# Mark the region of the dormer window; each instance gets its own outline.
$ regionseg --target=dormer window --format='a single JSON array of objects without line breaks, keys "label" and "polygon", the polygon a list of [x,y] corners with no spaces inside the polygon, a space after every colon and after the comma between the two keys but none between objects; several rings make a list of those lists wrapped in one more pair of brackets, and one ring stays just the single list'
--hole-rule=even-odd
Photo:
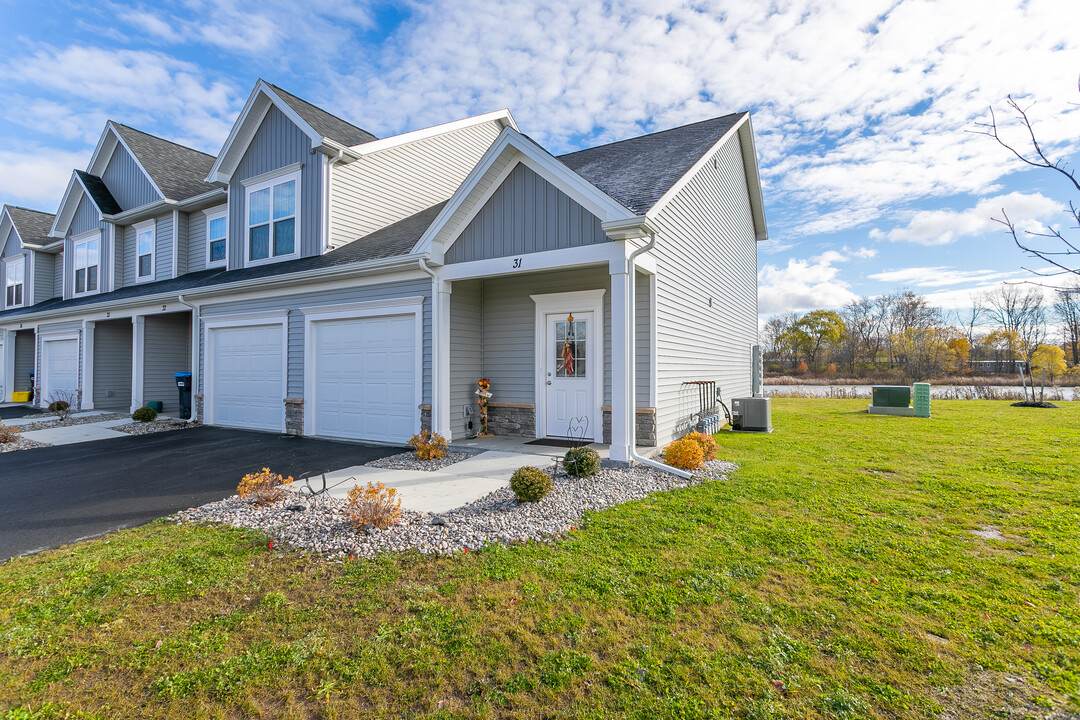
[{"label": "dormer window", "polygon": [[246,264],[252,265],[299,256],[299,239],[297,233],[299,226],[300,169],[287,168],[283,171],[275,172],[271,178],[256,178],[245,182],[246,192],[247,231],[246,236]]},{"label": "dormer window", "polygon": [[5,261],[4,283],[5,287],[5,308],[22,307],[24,300],[25,258],[19,256]]},{"label": "dormer window", "polygon": [[155,236],[156,224],[154,220],[134,225],[136,236],[136,282],[147,282],[153,280],[155,275]]},{"label": "dormer window", "polygon": [[99,278],[100,248],[100,235],[96,230],[92,236],[81,240],[74,240],[73,248],[74,294],[77,295],[98,292]]}]

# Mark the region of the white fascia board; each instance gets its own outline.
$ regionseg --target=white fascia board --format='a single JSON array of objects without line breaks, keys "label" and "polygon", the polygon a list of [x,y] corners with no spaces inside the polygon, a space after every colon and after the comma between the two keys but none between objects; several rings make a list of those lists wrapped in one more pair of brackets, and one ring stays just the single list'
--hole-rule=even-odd
[{"label": "white fascia board", "polygon": [[507,126],[502,132],[447,203],[413,248],[414,253],[431,253],[434,239],[460,207],[464,204],[496,160],[507,150],[516,150],[533,170],[599,217],[603,221],[633,216],[631,212],[612,198],[575,173],[549,153],[514,129]]},{"label": "white fascia board", "polygon": [[69,182],[49,233],[49,237],[64,239],[78,205],[78,199],[75,195],[76,192],[89,195],[75,171],[72,172]]},{"label": "white fascia board", "polygon": [[756,239],[760,241],[768,240],[768,235],[760,177],[751,119],[748,113],[745,124],[740,127],[740,141],[746,177],[747,187],[754,222]]},{"label": "white fascia board", "polygon": [[739,130],[749,119],[749,114],[747,113],[724,133],[718,141],[712,145],[674,185],[647,211],[646,215],[651,218],[655,218],[668,203],[685,187],[701,168],[709,162],[712,155],[732,137],[738,134]]},{"label": "white fascia board", "polygon": [[112,128],[112,121],[108,120],[96,145],[88,165],[86,171],[94,175],[100,175],[111,156],[119,137]]},{"label": "white fascia board", "polygon": [[353,146],[349,149],[361,156],[366,156],[391,148],[400,146],[478,125],[490,122],[498,122],[502,128],[510,127],[517,131],[516,124],[508,108],[441,124]]}]

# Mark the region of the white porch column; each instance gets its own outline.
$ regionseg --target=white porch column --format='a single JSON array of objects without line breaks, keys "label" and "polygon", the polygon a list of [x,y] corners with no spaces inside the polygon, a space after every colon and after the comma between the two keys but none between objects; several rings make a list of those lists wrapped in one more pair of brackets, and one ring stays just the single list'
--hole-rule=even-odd
[{"label": "white porch column", "polygon": [[83,374],[81,404],[81,410],[90,410],[94,408],[93,402],[94,392],[94,336],[96,323],[92,321],[83,321],[83,355],[82,362]]},{"label": "white porch column", "polygon": [[144,316],[133,316],[132,321],[132,364],[131,413],[143,406],[144,344]]},{"label": "white porch column", "polygon": [[441,279],[433,282],[432,330],[432,431],[450,440],[451,434],[449,392],[450,394],[450,304],[452,283]]},{"label": "white porch column", "polygon": [[10,402],[12,392],[14,392],[15,332],[6,330],[0,332],[2,334],[0,346],[0,402]]},{"label": "white porch column", "polygon": [[629,344],[629,303],[633,301],[630,295],[630,279],[627,269],[627,261],[623,258],[611,259],[609,266],[611,289],[611,430],[610,461],[630,464],[633,427],[631,417],[634,410],[634,399],[630,392]]}]

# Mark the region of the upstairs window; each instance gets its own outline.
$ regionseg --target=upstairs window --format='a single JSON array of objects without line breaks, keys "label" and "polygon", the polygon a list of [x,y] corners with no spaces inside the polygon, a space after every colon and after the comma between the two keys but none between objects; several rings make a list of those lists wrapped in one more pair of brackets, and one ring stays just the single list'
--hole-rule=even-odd
[{"label": "upstairs window", "polygon": [[206,214],[207,228],[206,232],[207,240],[207,258],[206,263],[207,267],[222,266],[227,263],[227,210],[215,210]]},{"label": "upstairs window", "polygon": [[74,293],[75,295],[97,292],[99,281],[100,237],[96,236],[83,240],[75,241],[73,245]]},{"label": "upstairs window", "polygon": [[21,256],[8,260],[5,264],[5,308],[12,308],[23,306],[24,294],[25,259]]},{"label": "upstairs window", "polygon": [[287,175],[249,185],[247,189],[247,264],[255,264],[299,255],[297,231],[299,220],[298,200],[300,187],[300,172],[296,171]]},{"label": "upstairs window", "polygon": [[156,222],[152,220],[134,226],[136,234],[136,282],[145,282],[153,280],[155,275],[155,236]]}]

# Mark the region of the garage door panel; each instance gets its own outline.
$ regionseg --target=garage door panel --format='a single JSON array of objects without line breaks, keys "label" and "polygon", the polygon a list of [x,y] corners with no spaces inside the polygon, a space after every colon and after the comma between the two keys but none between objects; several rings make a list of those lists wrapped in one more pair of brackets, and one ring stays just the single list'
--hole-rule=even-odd
[{"label": "garage door panel", "polygon": [[43,385],[46,403],[52,401],[58,393],[74,393],[79,385],[78,378],[78,339],[66,339],[64,340],[49,340],[43,341],[43,365],[45,372],[45,376]]},{"label": "garage door panel", "polygon": [[278,325],[212,328],[212,383],[213,424],[247,428],[281,431],[284,421],[284,409],[282,400],[284,339],[282,326]]},{"label": "garage door panel", "polygon": [[314,363],[315,386],[314,411],[315,434],[387,442],[405,442],[416,430],[416,333],[414,315],[317,322],[313,325],[315,354]]}]

